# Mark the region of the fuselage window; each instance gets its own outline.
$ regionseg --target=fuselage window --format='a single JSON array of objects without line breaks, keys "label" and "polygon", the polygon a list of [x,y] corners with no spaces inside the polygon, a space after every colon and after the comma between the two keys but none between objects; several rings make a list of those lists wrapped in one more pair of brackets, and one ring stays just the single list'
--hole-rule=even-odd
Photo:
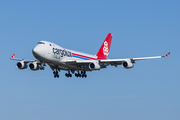
[{"label": "fuselage window", "polygon": [[43,42],[38,42],[38,44],[46,44]]}]

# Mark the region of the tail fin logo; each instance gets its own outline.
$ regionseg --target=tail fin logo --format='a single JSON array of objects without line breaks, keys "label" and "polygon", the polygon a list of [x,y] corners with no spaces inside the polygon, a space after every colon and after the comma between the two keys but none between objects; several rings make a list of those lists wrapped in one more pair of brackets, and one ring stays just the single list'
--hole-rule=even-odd
[{"label": "tail fin logo", "polygon": [[108,42],[106,41],[104,42],[103,53],[104,55],[108,56],[109,52],[108,46]]},{"label": "tail fin logo", "polygon": [[110,33],[109,33],[104,41],[101,46],[99,50],[96,55],[98,59],[107,59],[107,57],[109,54],[111,43],[112,38],[112,34]]}]

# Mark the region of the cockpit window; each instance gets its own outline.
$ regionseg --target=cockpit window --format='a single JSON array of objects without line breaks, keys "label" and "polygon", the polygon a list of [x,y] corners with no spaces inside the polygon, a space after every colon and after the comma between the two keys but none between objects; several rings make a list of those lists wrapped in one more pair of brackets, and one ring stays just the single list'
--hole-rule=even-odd
[{"label": "cockpit window", "polygon": [[43,42],[38,42],[38,44],[46,44]]}]

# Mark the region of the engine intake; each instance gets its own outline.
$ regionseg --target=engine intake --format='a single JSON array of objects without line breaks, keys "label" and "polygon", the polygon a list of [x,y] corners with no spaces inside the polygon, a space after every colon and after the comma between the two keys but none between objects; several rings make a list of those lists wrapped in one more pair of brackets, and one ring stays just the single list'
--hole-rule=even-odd
[{"label": "engine intake", "polygon": [[101,67],[98,62],[93,62],[89,64],[89,69],[94,70],[99,70]]},{"label": "engine intake", "polygon": [[122,65],[124,68],[129,69],[134,67],[134,66],[130,59],[125,61],[124,61]]},{"label": "engine intake", "polygon": [[26,69],[27,67],[26,63],[23,62],[25,61],[20,61],[22,62],[18,62],[16,65],[17,68],[20,69]]},{"label": "engine intake", "polygon": [[35,71],[35,70],[39,70],[39,66],[38,66],[37,62],[34,62],[29,64],[29,69]]}]

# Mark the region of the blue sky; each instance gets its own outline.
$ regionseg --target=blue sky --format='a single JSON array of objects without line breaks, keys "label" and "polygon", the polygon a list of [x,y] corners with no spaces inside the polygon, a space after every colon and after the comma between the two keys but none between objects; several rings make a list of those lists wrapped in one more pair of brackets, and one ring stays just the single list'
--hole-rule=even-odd
[{"label": "blue sky", "polygon": [[[171,119],[176,120],[180,120],[180,81],[179,70],[180,66],[179,62],[180,26],[179,22],[180,20],[180,2],[177,0],[155,0],[157,1],[133,0],[93,0],[89,1],[79,0],[73,1],[69,0],[65,1],[55,0],[21,0],[11,1],[0,0],[0,34],[1,46],[0,93],[0,119],[3,120],[57,120],[61,119],[68,120],[97,120],[101,119],[106,120],[117,120],[121,119],[126,120],[158,120],[160,119],[167,120]],[[88,73],[88,78],[84,79],[72,77],[71,79],[65,77],[65,72],[61,71],[59,79],[54,79],[51,69],[47,66],[45,71],[20,70],[15,67],[17,62],[9,59],[14,52],[18,58],[34,59],[32,52],[32,48],[36,45],[38,41],[44,40],[53,42],[63,47],[92,54],[96,54],[106,36],[109,32],[113,34],[113,38],[109,58],[125,58],[164,55],[170,51],[171,55],[167,58],[141,61],[136,62],[133,69],[125,69],[120,66],[117,68],[109,66],[108,69],[104,69]]]}]

